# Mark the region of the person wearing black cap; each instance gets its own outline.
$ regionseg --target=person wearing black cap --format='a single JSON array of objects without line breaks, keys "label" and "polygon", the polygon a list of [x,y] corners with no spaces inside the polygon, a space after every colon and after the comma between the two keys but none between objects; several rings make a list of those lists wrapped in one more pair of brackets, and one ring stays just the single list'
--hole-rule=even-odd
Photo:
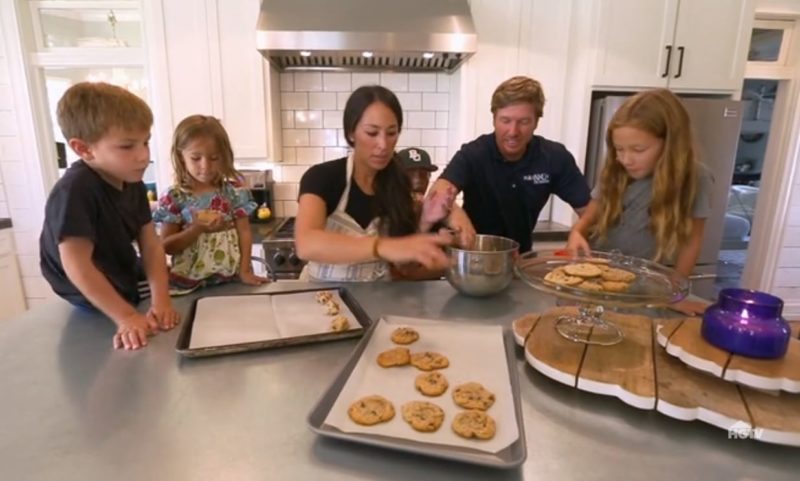
[{"label": "person wearing black cap", "polygon": [[463,210],[453,208],[450,219],[450,226],[461,231],[461,243],[469,245],[475,233],[497,235],[515,239],[520,245],[520,252],[526,252],[532,248],[532,232],[540,213],[553,193],[566,202],[580,215],[591,199],[590,190],[571,153],[561,144],[533,134],[544,111],[545,100],[540,83],[530,77],[516,76],[501,83],[494,92],[491,101],[494,131],[463,145],[431,188],[430,197],[441,191],[463,191],[464,199]]},{"label": "person wearing black cap", "polygon": [[431,172],[438,170],[437,166],[432,164],[430,156],[425,150],[415,147],[399,150],[395,156],[407,174],[411,182],[413,195],[416,201],[421,204],[428,189],[430,181]]}]

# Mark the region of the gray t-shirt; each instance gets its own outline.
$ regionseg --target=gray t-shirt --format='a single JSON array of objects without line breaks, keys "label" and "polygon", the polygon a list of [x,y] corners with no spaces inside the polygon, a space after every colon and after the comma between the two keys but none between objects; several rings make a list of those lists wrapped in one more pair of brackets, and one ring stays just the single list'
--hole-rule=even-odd
[{"label": "gray t-shirt", "polygon": [[[633,181],[624,192],[622,212],[618,223],[608,230],[605,240],[590,239],[591,249],[603,251],[620,250],[622,254],[652,260],[656,252],[656,241],[650,227],[650,216],[649,209],[652,198],[652,176],[646,178]],[[711,212],[710,195],[714,179],[712,174],[706,169],[701,167],[698,187],[695,200],[692,209],[692,218],[707,218]],[[602,199],[602,193],[598,185],[592,192],[592,199]]]}]

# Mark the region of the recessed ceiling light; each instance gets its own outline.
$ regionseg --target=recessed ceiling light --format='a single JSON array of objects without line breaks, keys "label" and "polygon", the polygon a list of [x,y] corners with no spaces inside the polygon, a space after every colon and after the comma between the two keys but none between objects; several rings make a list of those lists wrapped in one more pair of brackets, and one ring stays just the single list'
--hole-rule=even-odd
[{"label": "recessed ceiling light", "polygon": [[430,59],[434,57],[435,55],[435,54],[430,52],[426,52],[422,54],[422,55],[424,59]]},{"label": "recessed ceiling light", "polygon": [[304,50],[305,51],[300,51],[300,55],[303,57],[310,57],[312,54],[312,52]]},{"label": "recessed ceiling light", "polygon": [[362,56],[366,58],[372,58],[374,54],[370,51],[364,51],[363,53],[362,51]]}]

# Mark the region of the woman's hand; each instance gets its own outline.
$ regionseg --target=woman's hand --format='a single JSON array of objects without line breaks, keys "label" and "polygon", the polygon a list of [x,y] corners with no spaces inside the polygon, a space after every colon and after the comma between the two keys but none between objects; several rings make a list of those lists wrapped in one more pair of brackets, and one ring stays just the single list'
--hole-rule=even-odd
[{"label": "woman's hand", "polygon": [[462,248],[468,249],[475,243],[476,232],[474,227],[464,210],[459,207],[455,206],[452,211],[448,221],[448,226],[453,230],[457,237],[457,245]]},{"label": "woman's hand", "polygon": [[449,187],[443,190],[432,191],[425,199],[422,206],[422,211],[420,223],[422,228],[428,227],[422,231],[427,231],[432,226],[438,222],[448,217],[452,209],[456,194],[455,188]]},{"label": "woman's hand", "polygon": [[571,256],[577,256],[582,254],[587,255],[591,252],[588,242],[582,234],[574,229],[569,233],[566,249]]},{"label": "woman's hand", "polygon": [[443,269],[448,266],[448,258],[441,246],[451,245],[454,236],[444,231],[436,234],[417,234],[403,237],[391,238],[380,238],[379,243],[376,250],[381,259],[394,263],[417,262],[426,268],[432,270]]}]

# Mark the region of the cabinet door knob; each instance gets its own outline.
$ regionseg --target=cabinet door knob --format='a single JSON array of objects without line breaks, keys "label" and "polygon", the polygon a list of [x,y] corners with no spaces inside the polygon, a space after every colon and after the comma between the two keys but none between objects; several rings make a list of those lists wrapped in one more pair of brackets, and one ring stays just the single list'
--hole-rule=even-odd
[{"label": "cabinet door knob", "polygon": [[665,46],[665,47],[667,51],[667,55],[664,72],[663,71],[662,78],[666,78],[669,74],[670,60],[671,60],[672,46],[670,45]]},{"label": "cabinet door knob", "polygon": [[685,47],[680,45],[677,49],[679,53],[679,63],[678,70],[674,78],[678,78],[681,76],[682,72],[682,66],[683,64]]}]

